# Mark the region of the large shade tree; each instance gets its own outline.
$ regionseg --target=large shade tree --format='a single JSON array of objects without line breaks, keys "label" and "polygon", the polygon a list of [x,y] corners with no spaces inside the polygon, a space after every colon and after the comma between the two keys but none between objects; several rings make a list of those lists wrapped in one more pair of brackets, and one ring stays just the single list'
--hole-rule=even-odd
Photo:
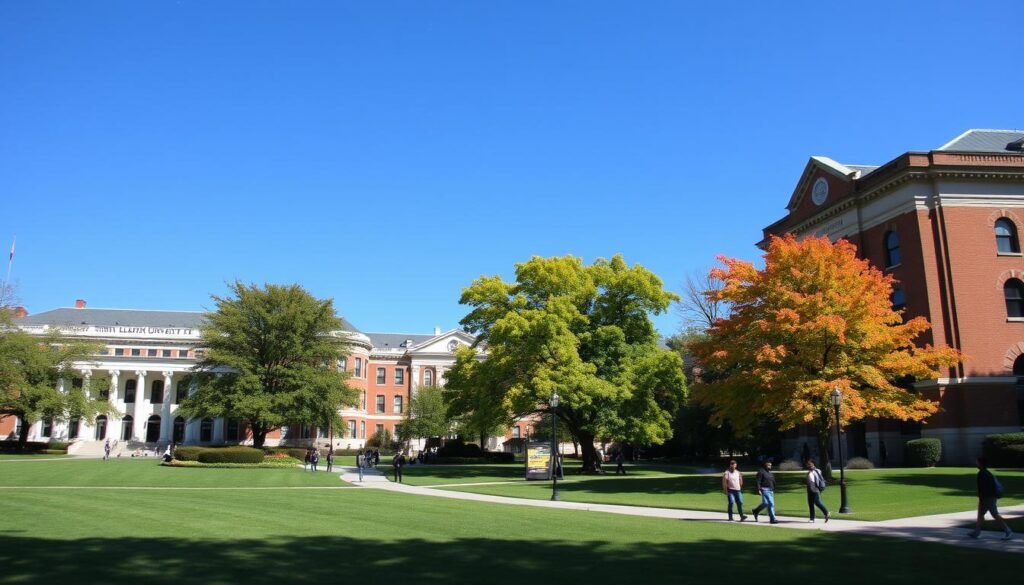
[{"label": "large shade tree", "polygon": [[341,334],[342,322],[335,312],[332,300],[317,299],[298,285],[247,285],[237,281],[230,285],[230,295],[225,297],[212,296],[217,310],[205,314],[205,324],[201,327],[202,343],[207,353],[195,368],[196,391],[181,402],[180,411],[187,416],[239,418],[248,421],[255,446],[262,447],[268,433],[290,423],[299,422],[314,425],[341,424],[337,412],[342,406],[356,404],[357,394],[346,382],[348,375],[336,366],[348,349],[347,339]]},{"label": "large shade tree", "polygon": [[584,265],[578,257],[535,258],[517,265],[515,282],[507,282],[498,277],[482,277],[464,290],[460,302],[473,308],[461,323],[469,331],[477,335],[477,343],[486,343],[488,358],[481,362],[470,350],[457,353],[455,366],[448,372],[446,388],[456,395],[452,403],[500,405],[510,418],[548,411],[551,395],[559,394],[558,419],[581,444],[585,472],[595,470],[596,459],[595,439],[625,440],[637,444],[661,443],[671,437],[671,419],[687,393],[679,354],[659,348],[650,315],[666,311],[676,296],[664,289],[661,279],[640,265],[628,266],[621,256]]},{"label": "large shade tree", "polygon": [[936,411],[938,405],[915,392],[907,382],[935,376],[942,367],[956,364],[959,353],[947,347],[936,348],[920,342],[930,326],[923,316],[906,320],[891,305],[893,279],[857,256],[855,246],[844,240],[834,243],[825,237],[799,240],[790,235],[770,239],[761,270],[748,262],[723,257],[724,267],[712,270],[712,277],[722,280],[725,286],[708,294],[731,304],[730,316],[718,320],[705,337],[690,346],[707,373],[694,387],[695,400],[714,409],[714,421],[728,421],[739,431],[749,430],[766,417],[780,421],[781,431],[806,423],[814,430],[825,470],[830,470],[828,443],[833,418],[830,396],[835,387],[842,391],[842,420],[846,423],[869,417],[921,421]]},{"label": "large shade tree", "polygon": [[[27,442],[30,426],[40,420],[68,421],[74,419],[93,420],[97,414],[112,411],[107,401],[96,399],[97,393],[88,392],[88,385],[84,385],[76,367],[93,364],[96,355],[103,346],[63,336],[56,330],[43,337],[28,334],[15,326],[8,310],[0,308],[0,417],[15,416],[22,422],[18,439],[19,448],[23,448]],[[103,381],[97,375],[92,387],[102,387]]]},{"label": "large shade tree", "polygon": [[444,395],[444,389],[438,386],[422,386],[412,395],[408,409],[399,430],[398,440],[407,441],[424,438],[442,437],[450,433],[452,428],[452,422],[448,415]]}]

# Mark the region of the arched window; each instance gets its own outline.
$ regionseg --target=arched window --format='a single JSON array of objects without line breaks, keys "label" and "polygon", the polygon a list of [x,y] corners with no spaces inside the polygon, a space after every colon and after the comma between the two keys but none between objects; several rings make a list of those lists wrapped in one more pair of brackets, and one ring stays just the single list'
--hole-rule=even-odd
[{"label": "arched window", "polygon": [[124,403],[134,403],[137,386],[137,380],[131,379],[126,381]]},{"label": "arched window", "polygon": [[1015,359],[1013,366],[1013,376],[1020,376],[1024,377],[1024,353]]},{"label": "arched window", "polygon": [[213,420],[209,418],[204,418],[206,419],[202,419],[200,426],[200,442],[211,442],[212,440]]},{"label": "arched window", "polygon": [[886,260],[885,267],[888,268],[901,264],[900,242],[898,234],[894,231],[888,231],[885,235]]},{"label": "arched window", "polygon": [[1020,247],[1015,224],[1009,218],[1001,218],[995,222],[995,233],[997,244],[997,251],[1000,253],[1020,253]]},{"label": "arched window", "polygon": [[905,294],[902,287],[895,287],[892,292],[891,297],[892,310],[897,311],[904,309],[906,304]]},{"label": "arched window", "polygon": [[163,403],[164,399],[164,382],[161,380],[154,380],[151,385],[151,402],[155,404]]},{"label": "arched window", "polygon": [[127,441],[131,440],[132,436],[133,422],[133,418],[131,415],[127,415],[122,419],[121,440]]},{"label": "arched window", "polygon": [[1024,283],[1017,279],[1010,279],[1004,285],[1004,297],[1006,305],[1007,316],[1013,318],[1024,317]]},{"label": "arched window", "polygon": [[186,422],[184,418],[179,416],[174,419],[172,440],[177,443],[184,442]]},{"label": "arched window", "polygon": [[106,439],[108,419],[105,415],[101,415],[96,417],[95,426],[95,440],[102,440]]},{"label": "arched window", "polygon": [[424,370],[424,386],[433,386],[433,374],[431,370]]},{"label": "arched window", "polygon": [[146,434],[146,442],[156,442],[160,440],[161,430],[161,417],[158,415],[152,415],[147,419]]}]

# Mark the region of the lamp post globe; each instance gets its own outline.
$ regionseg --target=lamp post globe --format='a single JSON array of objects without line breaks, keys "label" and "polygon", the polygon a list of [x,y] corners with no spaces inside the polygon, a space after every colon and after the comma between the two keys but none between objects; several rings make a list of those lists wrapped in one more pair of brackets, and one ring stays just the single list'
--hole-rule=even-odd
[{"label": "lamp post globe", "polygon": [[836,424],[837,445],[840,463],[840,483],[841,503],[839,512],[845,514],[850,513],[850,509],[848,504],[847,489],[845,481],[845,466],[842,439],[840,411],[842,400],[842,393],[839,387],[835,386],[831,393],[831,401],[834,408]]},{"label": "lamp post globe", "polygon": [[557,409],[560,399],[559,394],[555,393],[551,396],[550,405],[552,409],[552,425],[551,460],[552,494],[551,501],[557,501],[560,499],[557,487],[558,466],[557,447]]}]

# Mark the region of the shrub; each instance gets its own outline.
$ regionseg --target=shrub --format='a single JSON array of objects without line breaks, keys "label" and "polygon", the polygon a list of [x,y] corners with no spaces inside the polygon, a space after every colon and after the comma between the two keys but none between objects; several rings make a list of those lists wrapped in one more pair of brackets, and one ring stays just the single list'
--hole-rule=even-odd
[{"label": "shrub", "polygon": [[198,455],[197,460],[201,463],[235,463],[258,464],[263,462],[264,458],[264,451],[250,447],[227,447],[225,448],[212,448],[202,450]]},{"label": "shrub", "polygon": [[467,458],[483,457],[485,452],[477,445],[472,443],[468,444],[464,443],[462,439],[460,438],[449,441],[442,447],[438,451],[438,456],[443,458],[448,457],[458,457]]},{"label": "shrub", "polygon": [[[40,452],[45,450],[48,448],[47,443],[31,441],[25,444],[23,452]],[[5,440],[0,442],[0,452],[18,452],[18,442],[15,440]]]},{"label": "shrub", "polygon": [[778,465],[776,468],[779,471],[799,471],[803,469],[803,466],[800,462],[793,459],[787,459]]},{"label": "shrub", "polygon": [[66,452],[68,447],[69,443],[65,441],[61,441],[51,440],[46,445],[46,450],[49,451],[62,452]]},{"label": "shrub", "polygon": [[941,457],[941,440],[933,438],[925,438],[908,441],[906,444],[906,459],[909,466],[914,467],[932,467],[936,465]]},{"label": "shrub", "polygon": [[174,451],[174,459],[180,461],[198,461],[199,454],[207,448],[202,447],[193,446],[178,446]]},{"label": "shrub", "polygon": [[996,467],[1024,467],[1024,433],[1007,433],[987,435],[983,443],[983,449],[989,465]]},{"label": "shrub", "polygon": [[848,469],[857,469],[861,470],[866,469],[874,469],[874,465],[869,459],[862,457],[853,457],[847,462],[846,467]]}]

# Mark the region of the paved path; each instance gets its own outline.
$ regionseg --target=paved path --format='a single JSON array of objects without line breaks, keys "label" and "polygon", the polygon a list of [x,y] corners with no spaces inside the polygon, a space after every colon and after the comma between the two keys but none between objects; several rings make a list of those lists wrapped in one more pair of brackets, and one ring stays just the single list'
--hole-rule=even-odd
[{"label": "paved path", "polygon": [[[976,512],[968,511],[946,514],[906,518],[875,522],[833,519],[826,523],[820,518],[815,524],[808,523],[806,518],[779,516],[780,523],[773,526],[768,523],[766,515],[762,515],[762,522],[754,523],[749,520],[745,524],[767,528],[782,528],[876,535],[943,544],[1024,554],[1024,535],[1017,534],[1012,541],[1002,541],[1002,532],[985,532],[978,540],[967,538],[968,529],[961,526],[974,520]],[[724,512],[586,503],[527,499],[436,489],[440,486],[412,486],[389,481],[379,469],[365,469],[363,482],[359,481],[356,467],[341,467],[343,480],[359,486],[415,495],[467,500],[491,503],[619,514],[680,520],[727,523]],[[1000,509],[1004,516],[1012,516],[1024,513],[1024,504]]]}]

